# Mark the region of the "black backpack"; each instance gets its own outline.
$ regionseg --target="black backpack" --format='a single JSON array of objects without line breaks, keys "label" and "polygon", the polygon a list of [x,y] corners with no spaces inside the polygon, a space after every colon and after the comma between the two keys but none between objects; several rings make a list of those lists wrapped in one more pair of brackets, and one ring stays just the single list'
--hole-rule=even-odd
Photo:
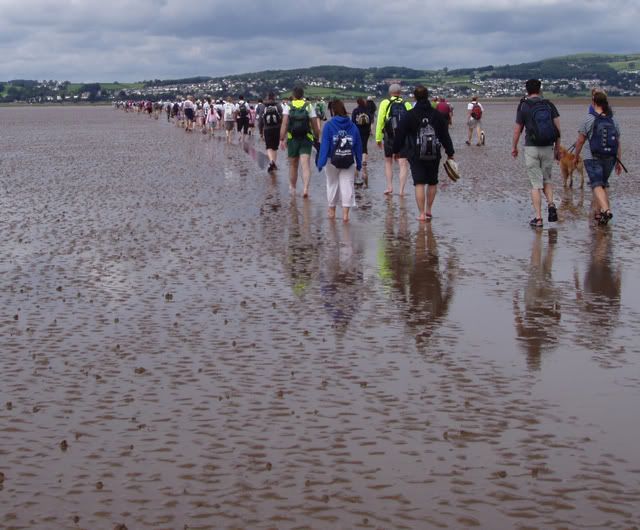
[{"label": "black backpack", "polygon": [[431,121],[428,117],[424,117],[421,121],[415,139],[415,159],[422,161],[434,161],[440,158],[441,145]]},{"label": "black backpack", "polygon": [[550,146],[554,144],[558,138],[558,132],[553,121],[552,107],[548,101],[544,99],[537,99],[533,101],[525,98],[524,103],[529,106],[531,117],[531,129],[528,131],[530,139],[535,146]]},{"label": "black backpack", "polygon": [[394,98],[390,103],[386,114],[385,131],[390,138],[393,138],[401,120],[407,112],[404,101],[400,98]]},{"label": "black backpack", "polygon": [[267,103],[264,112],[263,116],[264,128],[269,129],[279,128],[281,124],[282,120],[282,116],[278,109],[277,104],[273,103]]},{"label": "black backpack", "polygon": [[331,162],[337,169],[347,169],[353,165],[354,161],[353,140],[353,136],[349,134],[344,130],[340,130],[337,134],[333,136]]},{"label": "black backpack", "polygon": [[355,116],[355,124],[359,127],[363,128],[370,127],[370,117],[367,111],[359,111]]},{"label": "black backpack", "polygon": [[589,144],[591,152],[594,158],[613,158],[617,157],[619,142],[617,129],[611,115],[597,114],[593,111],[594,121],[589,140]]},{"label": "black backpack", "polygon": [[245,103],[242,103],[239,107],[239,116],[242,120],[248,117],[249,109],[248,111],[248,106],[245,101]]}]

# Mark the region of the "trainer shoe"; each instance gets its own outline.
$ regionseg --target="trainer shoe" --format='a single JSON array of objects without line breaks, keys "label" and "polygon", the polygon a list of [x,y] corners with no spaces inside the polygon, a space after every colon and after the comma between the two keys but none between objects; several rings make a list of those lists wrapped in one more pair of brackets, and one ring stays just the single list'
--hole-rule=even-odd
[{"label": "trainer shoe", "polygon": [[558,221],[557,209],[556,208],[555,203],[554,205],[553,203],[549,205],[548,210],[548,221],[550,222],[554,222]]}]

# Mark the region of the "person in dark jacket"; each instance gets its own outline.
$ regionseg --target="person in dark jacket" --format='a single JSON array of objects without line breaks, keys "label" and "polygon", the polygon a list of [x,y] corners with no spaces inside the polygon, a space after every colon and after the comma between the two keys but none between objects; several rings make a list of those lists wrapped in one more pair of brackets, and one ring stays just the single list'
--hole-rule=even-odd
[{"label": "person in dark jacket", "polygon": [[359,185],[366,184],[368,187],[368,176],[366,170],[368,151],[368,143],[371,131],[372,118],[365,101],[362,97],[357,99],[357,106],[352,112],[351,118],[353,123],[355,124],[359,131],[362,145],[362,163],[363,169],[362,174],[357,173],[355,177],[355,185]]},{"label": "person in dark jacket", "polygon": [[419,134],[427,125],[432,127],[437,139],[444,149],[449,160],[454,158],[454,147],[448,131],[446,120],[429,102],[429,90],[422,85],[417,85],[414,90],[416,104],[414,108],[407,112],[401,121],[394,139],[393,154],[400,152],[404,146],[408,145],[408,158],[415,189],[416,202],[419,211],[418,220],[425,221],[432,219],[432,208],[437,193],[438,173],[441,158],[440,147],[437,142],[433,143],[435,153],[433,159],[424,160],[419,156],[420,148],[418,142]]}]

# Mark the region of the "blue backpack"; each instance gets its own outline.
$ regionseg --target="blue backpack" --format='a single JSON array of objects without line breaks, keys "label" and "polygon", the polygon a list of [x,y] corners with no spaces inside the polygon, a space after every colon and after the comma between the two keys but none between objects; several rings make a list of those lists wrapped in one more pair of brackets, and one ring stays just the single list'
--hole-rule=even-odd
[{"label": "blue backpack", "polygon": [[525,98],[525,102],[529,107],[531,115],[531,129],[528,131],[530,139],[535,146],[550,146],[554,144],[558,138],[558,132],[553,121],[552,107],[546,99],[538,99],[534,101]]},{"label": "blue backpack", "polygon": [[589,145],[593,158],[613,158],[617,157],[619,142],[617,129],[611,115],[597,114],[593,111],[594,119],[593,127],[589,139]]},{"label": "blue backpack", "polygon": [[400,98],[393,97],[387,110],[386,121],[384,129],[389,138],[394,138],[396,131],[401,120],[407,112],[407,110],[404,101]]}]

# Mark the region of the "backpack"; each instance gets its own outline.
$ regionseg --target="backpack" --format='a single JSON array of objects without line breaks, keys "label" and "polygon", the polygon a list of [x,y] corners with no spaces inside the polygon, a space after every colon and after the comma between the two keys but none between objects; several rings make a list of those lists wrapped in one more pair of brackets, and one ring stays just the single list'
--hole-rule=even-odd
[{"label": "backpack", "polygon": [[176,102],[175,102],[172,107],[174,114],[176,114],[178,113],[180,108],[178,103]]},{"label": "backpack", "polygon": [[280,127],[282,119],[281,114],[278,109],[277,105],[274,103],[268,103],[264,111],[263,115],[264,129],[271,129]]},{"label": "backpack", "polygon": [[390,102],[390,104],[386,114],[385,131],[390,138],[393,138],[401,120],[407,112],[405,104],[401,98],[396,98]]},{"label": "backpack", "polygon": [[239,107],[239,116],[242,120],[243,119],[247,118],[249,114],[249,110],[247,105],[245,101],[244,103],[240,104]]},{"label": "backpack", "polygon": [[611,115],[598,115],[594,113],[594,121],[589,140],[589,145],[593,158],[613,158],[617,157],[619,145],[618,134],[615,124]]},{"label": "backpack", "polygon": [[359,127],[365,128],[370,126],[370,119],[369,114],[365,111],[360,111],[355,117],[355,124]]},{"label": "backpack", "polygon": [[300,107],[295,106],[292,101],[289,112],[289,118],[288,131],[293,138],[298,138],[298,139],[306,137],[310,130],[309,125],[309,113],[307,109],[307,104],[305,103]]},{"label": "backpack", "polygon": [[429,117],[425,117],[421,120],[415,140],[415,159],[422,161],[432,161],[437,160],[440,156],[441,143],[438,138]]},{"label": "backpack", "polygon": [[352,166],[354,162],[353,137],[344,130],[340,130],[333,138],[331,160],[332,165],[339,169],[347,169]]},{"label": "backpack", "polygon": [[552,107],[547,100],[541,99],[533,101],[526,99],[525,101],[530,108],[531,118],[531,130],[528,131],[532,143],[536,146],[550,146],[554,144],[558,137],[558,132],[553,121]]},{"label": "backpack", "polygon": [[[451,111],[450,105],[447,103],[443,101],[442,101],[437,104],[436,109],[439,112],[444,115],[448,117]],[[482,112],[480,109],[480,113]]]},{"label": "backpack", "polygon": [[482,107],[477,103],[473,103],[473,105],[471,111],[471,117],[476,120],[480,120],[482,117],[482,112],[483,114]]}]

